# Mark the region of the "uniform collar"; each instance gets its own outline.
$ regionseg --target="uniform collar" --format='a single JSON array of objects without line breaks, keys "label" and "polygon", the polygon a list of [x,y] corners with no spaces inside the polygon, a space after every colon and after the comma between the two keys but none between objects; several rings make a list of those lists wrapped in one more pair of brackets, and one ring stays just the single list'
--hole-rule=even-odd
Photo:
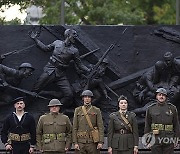
[{"label": "uniform collar", "polygon": [[61,113],[54,113],[50,112],[50,116],[51,115],[55,117],[59,115]]},{"label": "uniform collar", "polygon": [[85,105],[87,104],[82,105],[87,109],[91,107],[92,105],[91,104]]},{"label": "uniform collar", "polygon": [[124,111],[120,110],[118,111],[122,114],[126,114],[127,112],[127,110],[122,110]]},{"label": "uniform collar", "polygon": [[157,105],[160,106],[164,106],[168,103],[166,101],[162,103],[160,103],[157,99]]}]

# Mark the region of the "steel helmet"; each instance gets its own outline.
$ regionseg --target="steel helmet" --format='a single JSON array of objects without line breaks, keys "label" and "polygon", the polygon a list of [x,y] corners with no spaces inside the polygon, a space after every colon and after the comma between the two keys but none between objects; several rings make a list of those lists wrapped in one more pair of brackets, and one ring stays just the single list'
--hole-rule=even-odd
[{"label": "steel helmet", "polygon": [[66,29],[64,33],[65,38],[69,37],[71,34],[75,39],[77,36],[77,32],[74,30],[70,29]]},{"label": "steel helmet", "polygon": [[30,69],[34,70],[34,67],[29,63],[22,63],[19,67],[19,69],[24,68],[32,68]]},{"label": "steel helmet", "polygon": [[162,88],[158,88],[156,91],[156,93],[161,93],[165,95],[167,95],[167,93],[166,89]]},{"label": "steel helmet", "polygon": [[161,70],[165,68],[165,63],[162,61],[158,61],[155,63],[155,67],[157,70]]},{"label": "steel helmet", "polygon": [[93,97],[93,95],[92,91],[88,90],[84,90],[81,95],[83,97],[84,96],[88,96]]},{"label": "steel helmet", "polygon": [[173,59],[173,54],[171,52],[166,52],[164,55],[164,59],[167,60],[165,59],[169,60]]},{"label": "steel helmet", "polygon": [[57,99],[53,99],[49,102],[48,107],[55,106],[62,106],[63,104]]}]

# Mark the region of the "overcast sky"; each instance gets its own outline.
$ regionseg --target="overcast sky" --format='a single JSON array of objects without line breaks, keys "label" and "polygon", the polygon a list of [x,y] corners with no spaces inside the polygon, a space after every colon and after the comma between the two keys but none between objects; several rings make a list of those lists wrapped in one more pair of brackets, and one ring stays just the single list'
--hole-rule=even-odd
[{"label": "overcast sky", "polygon": [[[20,21],[23,22],[23,21],[26,17],[26,15],[27,15],[25,11],[24,10],[22,14],[19,10],[20,6],[16,5],[13,6],[11,8],[7,9],[6,10],[6,11],[2,13],[3,12],[0,12],[0,16],[2,17],[6,17],[6,21],[9,21],[16,18],[16,17],[22,20]],[[4,6],[3,8],[5,8]]]}]

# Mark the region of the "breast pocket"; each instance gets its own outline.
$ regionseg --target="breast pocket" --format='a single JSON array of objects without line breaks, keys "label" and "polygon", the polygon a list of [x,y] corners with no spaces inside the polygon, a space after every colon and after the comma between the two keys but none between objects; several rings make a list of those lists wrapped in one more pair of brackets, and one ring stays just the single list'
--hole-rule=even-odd
[{"label": "breast pocket", "polygon": [[155,112],[153,113],[152,114],[152,122],[154,123],[158,123],[158,121],[162,121],[159,119],[161,119],[160,114],[160,112]]},{"label": "breast pocket", "polygon": [[53,122],[44,122],[44,133],[48,133],[52,131],[51,130],[53,129]]},{"label": "breast pocket", "polygon": [[60,122],[62,123],[57,123],[57,130],[58,132],[62,132],[62,133],[66,131],[66,122]]},{"label": "breast pocket", "polygon": [[97,124],[97,113],[93,112],[89,112],[88,115],[90,118],[93,125],[94,126],[98,125]]},{"label": "breast pocket", "polygon": [[116,130],[120,130],[118,129],[124,128],[124,124],[119,120],[114,119],[114,129]]},{"label": "breast pocket", "polygon": [[77,119],[76,119],[78,124],[76,125],[81,126],[82,124],[83,122],[84,124],[85,117],[84,119],[84,114],[82,113],[77,113]]},{"label": "breast pocket", "polygon": [[168,111],[166,112],[165,113],[165,117],[163,118],[165,118],[167,123],[172,123],[173,119],[173,113]]}]

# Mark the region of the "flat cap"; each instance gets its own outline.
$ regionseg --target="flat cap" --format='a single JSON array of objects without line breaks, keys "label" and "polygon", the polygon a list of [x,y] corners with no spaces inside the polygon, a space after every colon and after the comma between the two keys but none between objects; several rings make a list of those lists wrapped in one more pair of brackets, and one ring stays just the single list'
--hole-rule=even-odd
[{"label": "flat cap", "polygon": [[12,100],[13,105],[14,104],[20,101],[24,101],[25,98],[23,97],[18,97]]}]

